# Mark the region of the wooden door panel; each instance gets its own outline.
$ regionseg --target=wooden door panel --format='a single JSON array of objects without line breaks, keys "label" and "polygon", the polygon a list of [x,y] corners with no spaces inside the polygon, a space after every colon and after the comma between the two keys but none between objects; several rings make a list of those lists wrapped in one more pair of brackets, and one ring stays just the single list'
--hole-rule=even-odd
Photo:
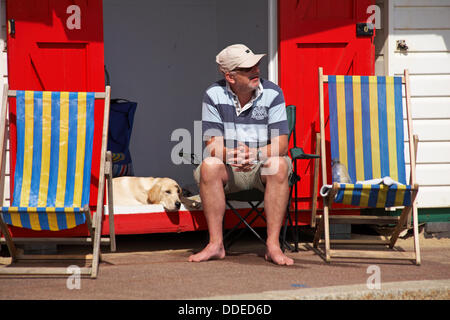
[{"label": "wooden door panel", "polygon": [[31,90],[100,91],[104,90],[104,69],[102,1],[98,0],[87,1],[81,0],[31,0],[15,1],[9,0],[7,4],[7,20],[14,20],[14,34],[8,32],[8,54],[9,84],[12,89],[18,88]]},{"label": "wooden door panel", "polygon": [[[45,88],[55,88],[59,87],[68,88],[72,91],[84,91],[88,86],[88,75],[89,73],[87,61],[88,60],[87,43],[71,43],[37,42],[37,50],[29,54],[34,73],[40,85],[40,90],[48,90]],[[48,68],[49,64],[51,64],[52,68]]]}]

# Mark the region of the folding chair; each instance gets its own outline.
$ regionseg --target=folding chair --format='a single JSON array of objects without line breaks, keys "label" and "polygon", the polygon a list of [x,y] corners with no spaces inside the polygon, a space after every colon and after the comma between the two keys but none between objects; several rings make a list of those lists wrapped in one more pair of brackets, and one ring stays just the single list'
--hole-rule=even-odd
[{"label": "folding chair", "polygon": [[[300,180],[297,170],[297,160],[305,160],[319,158],[319,155],[309,154],[304,153],[303,148],[297,147],[295,131],[296,115],[296,106],[292,105],[287,105],[286,110],[289,132],[288,139],[293,138],[293,147],[289,149],[293,163],[293,171],[289,178],[289,184],[290,190],[288,204],[286,210],[286,216],[283,230],[280,237],[281,246],[285,249],[287,248],[293,251],[298,251],[298,219],[297,196],[298,192],[297,188],[297,184]],[[264,214],[264,208],[259,206],[264,202],[264,193],[257,189],[251,189],[253,190],[243,191],[226,195],[226,204],[239,219],[239,223],[227,232],[224,236],[225,247],[229,248],[233,242],[237,240],[246,229],[241,230],[239,234],[234,237],[227,242],[226,241],[233,233],[237,229],[243,224],[249,230],[265,245],[265,240],[252,228],[252,224],[259,218],[266,222]],[[243,216],[234,208],[231,201],[247,202],[251,207],[249,211]],[[286,233],[288,224],[294,228],[293,236],[294,238],[294,250],[286,239]],[[294,189],[295,199],[294,205],[295,223],[292,222],[290,213],[293,191]],[[253,212],[256,214],[252,217]],[[312,210],[315,212],[315,208]]]},{"label": "folding chair", "polygon": [[[225,201],[228,208],[239,218],[239,222],[234,227],[224,234],[223,240],[225,249],[229,249],[234,242],[239,239],[246,229],[252,232],[256,237],[260,241],[265,245],[265,241],[252,226],[258,218],[262,220],[266,223],[266,220],[264,214],[264,207],[259,207],[264,201],[264,192],[257,189],[252,189],[250,190],[242,191],[225,195]],[[236,209],[232,202],[232,201],[248,203],[251,207],[243,217]],[[243,223],[246,227],[240,231],[236,236],[235,232]]]},{"label": "folding chair", "polygon": [[[304,148],[297,147],[295,123],[296,124],[296,105],[288,105],[286,108],[287,117],[289,128],[289,141],[292,139],[293,146],[289,150],[293,164],[293,172],[289,179],[290,195],[282,237],[282,243],[291,250],[297,252],[298,250],[299,237],[298,228],[298,184],[302,178],[298,175],[297,160],[309,160],[314,159],[314,174],[313,193],[311,205],[311,225],[313,228],[316,220],[315,216],[317,209],[316,205],[317,203],[318,176],[319,160],[320,157],[318,148],[319,144],[319,135],[316,136],[317,141],[315,154],[306,154],[303,149]],[[289,224],[293,229],[294,249],[286,242],[286,231]],[[294,196],[294,218],[295,223],[291,220],[290,209],[292,205],[292,196]]]},{"label": "folding chair", "polygon": [[[323,232],[325,237],[323,254],[327,263],[333,258],[356,258],[413,260],[419,266],[420,260],[417,208],[415,200],[418,190],[415,172],[415,144],[418,140],[413,135],[410,101],[409,75],[406,69],[403,77],[347,76],[323,75],[323,69],[319,67],[319,84],[321,151],[323,185],[320,191],[324,201],[324,213],[319,219],[313,246],[317,248]],[[329,223],[374,224],[395,225],[393,232],[387,240],[330,240]],[[331,159],[338,159],[348,171],[352,183],[341,183],[335,180],[328,186],[326,148],[324,96],[324,83],[328,83],[329,109],[329,121]],[[393,216],[335,215],[329,216],[332,202],[365,208],[403,207],[400,217]],[[406,252],[379,247],[376,251],[371,245],[381,245],[393,249],[401,231],[409,225],[411,211],[413,219],[414,239],[415,252]],[[402,89],[405,84],[407,131],[409,143],[410,177],[407,185],[404,147],[403,109]],[[354,250],[330,249],[330,244],[340,244],[362,245],[365,249]]]},{"label": "folding chair", "polygon": [[[11,155],[17,162],[11,173],[12,184],[11,205],[7,207],[3,206],[3,191],[1,195],[0,226],[9,250],[13,263],[19,260],[58,260],[62,259],[91,261],[91,267],[80,267],[80,273],[96,279],[100,257],[100,243],[110,243],[111,251],[115,251],[114,216],[112,206],[112,196],[108,197],[109,205],[109,238],[102,238],[101,234],[105,176],[108,180],[108,193],[112,195],[111,185],[112,171],[111,155],[106,150],[109,111],[110,87],[106,87],[105,92],[70,92],[28,91],[10,90],[5,84],[0,127],[1,158],[1,186],[4,182],[8,108],[10,121],[14,121],[16,132],[10,142]],[[79,243],[92,245],[92,255],[36,255],[24,254],[14,243],[21,242],[44,243],[56,242],[60,244],[70,244]],[[59,231],[73,228],[84,224],[88,226],[89,238],[14,238],[7,225],[35,230]],[[67,267],[13,267],[7,266],[0,269],[0,274],[44,274],[68,274]],[[102,132],[100,158],[99,181],[91,181],[91,164],[99,159],[93,159],[94,132]],[[94,119],[95,99],[104,99],[103,124],[103,131],[94,131]],[[91,188],[98,182],[97,206],[93,221],[89,204]],[[7,104],[9,97],[15,98],[15,106]]]}]

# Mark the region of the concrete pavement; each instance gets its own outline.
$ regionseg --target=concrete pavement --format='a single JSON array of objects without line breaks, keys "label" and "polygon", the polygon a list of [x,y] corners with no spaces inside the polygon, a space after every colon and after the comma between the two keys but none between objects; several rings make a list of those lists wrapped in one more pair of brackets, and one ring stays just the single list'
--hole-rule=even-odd
[{"label": "concrete pavement", "polygon": [[[13,299],[63,299],[67,300],[82,299],[90,300],[133,299],[169,300],[186,299],[282,299],[431,299],[449,299],[450,285],[450,238],[420,238],[422,258],[422,266],[417,266],[407,261],[355,260],[351,262],[341,261],[327,264],[312,250],[309,243],[301,243],[299,252],[290,252],[286,253],[296,261],[293,266],[277,266],[264,260],[264,246],[255,240],[252,235],[246,236],[233,246],[225,259],[198,263],[187,263],[188,256],[205,246],[206,232],[195,232],[191,233],[118,236],[118,252],[112,253],[104,252],[98,279],[81,278],[79,288],[69,289],[67,277],[52,278],[46,277],[0,277],[0,300]],[[378,271],[381,288],[368,289],[367,282],[373,274],[374,267]],[[413,238],[404,240],[400,239],[397,244],[401,249],[412,250]],[[0,267],[5,267],[10,258],[0,258]]]},{"label": "concrete pavement", "polygon": [[206,298],[208,300],[391,300],[389,299],[402,300],[426,300],[431,299],[450,300],[450,280],[424,280],[420,281],[406,281],[382,283],[379,289],[374,288],[370,288],[365,284],[349,285],[289,290],[271,291],[267,291],[259,293],[254,293],[233,295],[217,296]]}]

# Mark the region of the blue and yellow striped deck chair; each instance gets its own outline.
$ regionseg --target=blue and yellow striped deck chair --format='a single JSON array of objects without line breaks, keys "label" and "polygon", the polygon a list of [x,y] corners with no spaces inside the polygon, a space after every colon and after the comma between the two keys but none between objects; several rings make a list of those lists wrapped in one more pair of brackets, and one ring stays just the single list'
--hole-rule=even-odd
[{"label": "blue and yellow striped deck chair", "polygon": [[[93,223],[89,203],[91,184],[91,167],[93,155],[95,98],[104,99],[106,122],[106,126],[109,107],[109,86],[103,93],[84,92],[16,91],[10,90],[5,86],[5,95],[15,97],[15,121],[16,135],[15,156],[16,160],[10,206],[0,206],[2,232],[5,236],[13,261],[23,259],[35,259],[40,257],[19,254],[13,243],[13,239],[6,225],[40,231],[59,231],[74,228],[85,223],[90,235],[89,242],[93,245],[92,264],[91,268],[84,268],[80,271],[95,277],[97,273],[101,232],[101,222]],[[44,269],[27,270],[20,268],[2,268],[1,272],[42,273]],[[5,119],[8,106],[4,102],[2,113],[2,131],[5,136]],[[0,137],[5,152],[5,137]],[[110,239],[113,243],[114,231],[111,229]],[[102,212],[100,207],[95,214],[99,216]],[[105,165],[100,164],[100,168],[104,170]],[[103,193],[103,187],[99,188],[99,192]],[[58,274],[58,269],[50,272]],[[102,154],[105,159],[106,148]],[[84,260],[87,256],[78,256]],[[102,203],[104,198],[99,198]]]},{"label": "blue and yellow striped deck chair", "polygon": [[[324,256],[328,263],[332,257],[347,258],[365,258],[413,260],[416,264],[420,264],[420,253],[418,239],[418,230],[417,211],[415,200],[418,190],[418,186],[415,179],[415,156],[414,137],[412,133],[412,124],[409,100],[409,75],[406,70],[403,77],[360,76],[349,76],[323,75],[323,70],[319,67],[321,150],[323,185],[321,191],[324,201],[324,212],[317,229],[314,245],[317,249],[323,231],[325,235],[325,247]],[[329,223],[374,224],[395,224],[396,226],[390,238],[379,242],[363,241],[362,244],[381,244],[393,249],[400,232],[408,227],[411,214],[413,212],[413,220],[415,252],[401,252],[393,250],[373,250],[330,250]],[[404,207],[400,217],[388,216],[369,216],[329,215],[332,202],[364,208]],[[343,183],[334,181],[330,183],[327,178],[326,134],[324,125],[327,121],[329,128],[331,159],[337,159],[347,169],[351,182]],[[403,90],[405,84],[407,131],[410,155],[410,180],[408,185],[406,174],[404,139]],[[324,83],[328,83],[329,119],[325,120],[324,97]],[[357,244],[356,240],[335,240],[340,244]]]}]

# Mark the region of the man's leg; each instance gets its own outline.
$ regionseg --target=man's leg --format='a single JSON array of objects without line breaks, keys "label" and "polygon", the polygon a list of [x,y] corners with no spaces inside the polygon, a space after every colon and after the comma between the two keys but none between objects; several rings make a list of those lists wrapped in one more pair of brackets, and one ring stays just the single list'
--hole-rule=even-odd
[{"label": "man's leg", "polygon": [[265,185],[265,197],[264,204],[267,222],[266,260],[271,261],[280,265],[291,265],[295,262],[283,253],[280,247],[279,237],[289,198],[288,171],[288,165],[284,157],[273,157],[268,159],[261,170],[261,177],[262,181]]},{"label": "man's leg", "polygon": [[203,209],[204,214],[207,222],[209,234],[209,243],[202,251],[189,257],[189,261],[194,262],[198,262],[213,259],[223,259],[225,256],[225,251],[223,243],[223,233],[222,226],[225,210],[225,201],[224,186],[228,180],[228,174],[224,163],[220,160],[216,158],[211,157],[205,159],[202,163],[200,170],[200,181],[199,186]]}]

